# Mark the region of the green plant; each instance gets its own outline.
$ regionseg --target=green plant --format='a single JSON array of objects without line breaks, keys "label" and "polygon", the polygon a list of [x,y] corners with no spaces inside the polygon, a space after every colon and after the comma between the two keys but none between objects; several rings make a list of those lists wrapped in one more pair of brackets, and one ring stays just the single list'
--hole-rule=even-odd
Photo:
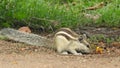
[{"label": "green plant", "polygon": [[[5,23],[4,26],[11,27],[15,26],[13,25],[16,24],[26,23],[24,24],[33,28],[40,28],[41,26],[45,28],[45,29],[49,31],[48,27],[51,26],[53,28],[68,27],[73,28],[90,26],[97,27],[103,26],[110,27],[119,27],[120,23],[120,4],[119,6],[120,0],[0,0],[0,23]],[[105,4],[107,5],[99,9],[95,10],[84,10],[87,8],[96,4],[100,3],[101,2],[107,3]],[[99,14],[101,15],[99,19],[95,21],[94,21],[91,19],[84,17],[83,13],[95,15]],[[48,20],[53,20],[58,22],[57,26],[52,26],[55,24],[51,24],[51,21]],[[22,25],[16,25],[19,27]],[[67,2],[64,2],[65,1]],[[4,20],[1,20],[2,19]]]}]

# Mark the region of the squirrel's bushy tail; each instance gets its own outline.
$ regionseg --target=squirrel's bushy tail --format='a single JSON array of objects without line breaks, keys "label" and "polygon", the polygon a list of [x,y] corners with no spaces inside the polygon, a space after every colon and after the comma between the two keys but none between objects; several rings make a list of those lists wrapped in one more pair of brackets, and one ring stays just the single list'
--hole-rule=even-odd
[{"label": "squirrel's bushy tail", "polygon": [[41,36],[35,34],[23,32],[13,29],[9,28],[5,28],[0,31],[0,35],[7,37],[8,39],[16,41],[21,42],[32,45],[41,46],[48,46],[52,45],[52,43],[53,41]]}]

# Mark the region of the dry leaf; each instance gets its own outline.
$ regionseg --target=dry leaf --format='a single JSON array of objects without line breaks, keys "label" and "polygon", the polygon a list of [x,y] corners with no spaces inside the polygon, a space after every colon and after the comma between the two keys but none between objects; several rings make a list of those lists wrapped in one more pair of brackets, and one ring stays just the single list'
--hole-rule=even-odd
[{"label": "dry leaf", "polygon": [[13,61],[12,64],[18,64],[18,62],[17,61]]},{"label": "dry leaf", "polygon": [[25,47],[19,49],[22,51],[27,50],[30,48],[28,47],[23,48]]},{"label": "dry leaf", "polygon": [[120,42],[113,42],[111,45],[114,47],[120,48]]},{"label": "dry leaf", "polygon": [[100,8],[102,8],[104,6],[104,2],[100,2],[102,3],[97,4],[94,6],[87,8],[87,10],[94,10]]},{"label": "dry leaf", "polygon": [[84,13],[83,13],[85,17],[93,20],[94,21],[98,20],[101,16],[100,14],[95,15]]},{"label": "dry leaf", "polygon": [[99,47],[96,47],[96,53],[101,54],[103,53],[103,48]]},{"label": "dry leaf", "polygon": [[24,27],[20,27],[18,30],[22,32],[32,33],[31,32],[31,31],[29,27],[25,26]]},{"label": "dry leaf", "polygon": [[97,44],[101,47],[105,47],[105,43],[101,42],[100,42]]}]

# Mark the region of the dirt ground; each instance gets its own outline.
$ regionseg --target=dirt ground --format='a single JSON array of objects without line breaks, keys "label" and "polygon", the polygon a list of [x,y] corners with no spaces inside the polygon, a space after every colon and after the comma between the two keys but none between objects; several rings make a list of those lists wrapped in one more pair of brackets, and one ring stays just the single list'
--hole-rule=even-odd
[{"label": "dirt ground", "polygon": [[24,45],[26,44],[16,42],[8,41],[6,41],[0,40],[0,68],[120,68],[120,49],[119,49],[116,51],[111,53],[103,54],[92,54],[80,56],[66,55],[60,55],[58,54],[54,51],[53,50],[42,47],[36,46]]},{"label": "dirt ground", "polygon": [[[114,44],[118,47],[112,47],[110,48],[106,51],[101,54],[91,54],[79,56],[71,55],[61,55],[55,52],[54,50],[42,47],[36,46],[27,45],[22,43],[14,42],[16,41],[4,40],[0,40],[0,68],[120,68],[120,42],[116,44],[116,43]],[[74,30],[78,33],[82,30],[87,32],[89,34],[87,35],[103,34],[107,37],[111,37],[116,38],[120,37],[120,28],[100,28],[88,27],[86,28],[80,28],[80,30],[78,29]],[[43,35],[45,35],[44,33]]]}]

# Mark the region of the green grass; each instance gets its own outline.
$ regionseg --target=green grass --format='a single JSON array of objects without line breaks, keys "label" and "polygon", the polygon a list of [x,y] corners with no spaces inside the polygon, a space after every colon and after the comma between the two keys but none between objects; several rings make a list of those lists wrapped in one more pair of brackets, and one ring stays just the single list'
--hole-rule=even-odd
[{"label": "green grass", "polygon": [[[22,24],[27,25],[33,28],[40,28],[41,26],[49,30],[49,28],[47,27],[51,26],[54,28],[66,27],[75,28],[82,26],[91,26],[98,27],[102,26],[109,27],[120,27],[120,7],[119,2],[120,4],[120,0],[55,0],[57,1],[53,0],[0,0],[0,26],[3,27],[17,27],[22,26],[18,24]],[[104,2],[108,4],[102,8],[95,10],[84,10],[87,8],[96,4],[101,3],[99,2]],[[94,15],[101,14],[101,17],[95,22],[90,19],[85,19],[87,18],[83,16],[83,13],[92,14]],[[52,26],[52,25],[50,20],[53,20],[58,22],[60,23],[56,26]],[[75,5],[73,5],[73,2],[75,2]],[[18,25],[14,25],[17,23]],[[65,5],[66,3],[66,7]]]},{"label": "green grass", "polygon": [[96,43],[103,42],[109,44],[111,44],[113,42],[119,42],[120,40],[120,36],[108,37],[104,36],[106,35],[100,34],[95,34],[97,35],[92,35],[89,39],[92,44],[93,42]]}]

